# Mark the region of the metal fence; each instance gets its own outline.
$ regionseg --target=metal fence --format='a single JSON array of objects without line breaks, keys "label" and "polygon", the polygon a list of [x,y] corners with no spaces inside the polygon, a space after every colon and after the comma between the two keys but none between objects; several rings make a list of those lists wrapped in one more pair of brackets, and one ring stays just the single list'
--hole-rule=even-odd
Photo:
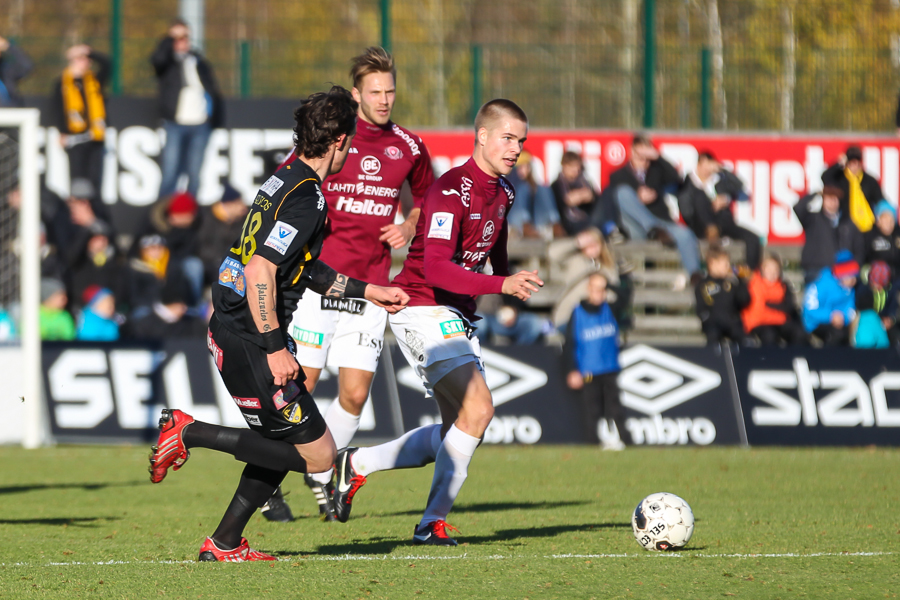
[{"label": "metal fence", "polygon": [[[370,44],[388,44],[399,62],[397,116],[411,126],[467,126],[478,103],[493,97],[510,97],[522,103],[535,126],[564,128],[649,126],[668,129],[815,130],[889,131],[893,129],[900,75],[898,62],[899,0],[728,0],[521,0],[515,3],[489,3],[472,0],[347,0],[323,3],[310,0],[204,0],[203,46],[227,95],[250,97],[301,97],[332,82],[348,85],[348,59]],[[111,92],[139,96],[153,96],[156,84],[147,58],[178,10],[179,0],[140,2],[133,0],[0,0],[0,27],[32,56],[39,66],[22,87],[30,95],[44,95],[63,66],[62,56],[67,45],[84,41],[104,51],[114,50],[118,67]],[[653,45],[646,46],[645,31],[653,31]]]}]

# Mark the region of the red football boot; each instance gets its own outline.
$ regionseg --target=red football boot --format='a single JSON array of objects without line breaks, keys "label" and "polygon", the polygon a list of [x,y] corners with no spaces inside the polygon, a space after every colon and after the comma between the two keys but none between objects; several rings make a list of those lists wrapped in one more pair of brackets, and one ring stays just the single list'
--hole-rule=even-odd
[{"label": "red football boot", "polygon": [[216,561],[223,562],[269,561],[276,561],[276,557],[251,549],[246,538],[241,538],[241,543],[237,548],[230,550],[223,550],[217,547],[214,541],[209,536],[201,547],[198,560],[202,562],[212,562]]},{"label": "red football boot", "polygon": [[182,435],[185,427],[194,422],[194,418],[178,409],[163,409],[159,424],[160,433],[157,445],[153,446],[150,458],[150,466],[149,470],[151,482],[158,483],[164,479],[170,466],[176,471],[184,465],[190,456],[190,452],[186,448],[182,439]]}]

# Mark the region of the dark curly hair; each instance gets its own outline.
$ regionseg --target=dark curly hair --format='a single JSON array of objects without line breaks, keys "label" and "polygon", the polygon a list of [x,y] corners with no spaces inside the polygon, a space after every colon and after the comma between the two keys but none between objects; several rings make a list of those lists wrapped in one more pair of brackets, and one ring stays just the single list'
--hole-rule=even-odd
[{"label": "dark curly hair", "polygon": [[355,130],[358,105],[348,90],[340,86],[334,86],[327,92],[314,93],[304,100],[294,114],[296,124],[294,128],[294,141],[297,155],[309,158],[322,158],[327,152],[328,146],[335,142],[342,134],[351,135]]}]

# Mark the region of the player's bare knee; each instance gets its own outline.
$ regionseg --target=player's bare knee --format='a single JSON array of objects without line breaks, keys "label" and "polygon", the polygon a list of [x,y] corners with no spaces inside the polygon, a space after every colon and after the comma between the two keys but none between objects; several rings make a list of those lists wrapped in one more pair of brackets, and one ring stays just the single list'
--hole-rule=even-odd
[{"label": "player's bare knee", "polygon": [[359,416],[368,397],[368,389],[355,389],[341,390],[340,397],[340,403],[342,408],[353,415]]}]

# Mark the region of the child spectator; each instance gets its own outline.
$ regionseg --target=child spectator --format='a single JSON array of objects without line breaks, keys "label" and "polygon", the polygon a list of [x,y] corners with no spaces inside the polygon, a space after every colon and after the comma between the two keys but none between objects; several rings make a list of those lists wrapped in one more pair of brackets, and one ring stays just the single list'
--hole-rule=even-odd
[{"label": "child spectator", "polygon": [[742,344],[745,339],[744,328],[741,318],[741,310],[750,303],[750,298],[746,285],[734,275],[729,255],[719,247],[711,246],[707,254],[707,263],[708,275],[699,281],[695,289],[696,309],[709,345],[719,345],[726,337],[736,344]]},{"label": "child spectator", "polygon": [[68,299],[63,283],[59,280],[45,277],[41,282],[41,304],[39,308],[40,338],[45,341],[68,341],[75,339],[75,325],[71,315],[65,309]]},{"label": "child spectator", "polygon": [[806,331],[817,336],[827,346],[847,345],[849,341],[849,327],[856,315],[854,287],[859,273],[859,266],[849,250],[842,250],[837,253],[833,267],[822,269],[817,279],[807,286],[804,296],[803,309],[803,320]]},{"label": "child spectator", "polygon": [[870,264],[876,261],[885,261],[895,274],[900,268],[900,232],[897,227],[897,214],[893,207],[885,200],[880,200],[874,208],[875,226],[864,234],[864,246],[865,250],[864,263]]},{"label": "child spectator", "polygon": [[130,309],[129,320],[149,314],[152,304],[158,300],[168,271],[169,252],[162,237],[154,234],[141,237],[137,242],[138,250],[138,255],[129,262],[128,273],[127,277],[129,286],[128,304]]},{"label": "child spectator", "polygon": [[776,345],[782,340],[789,345],[797,345],[805,343],[806,335],[800,322],[794,297],[789,285],[783,280],[780,260],[775,255],[767,255],[762,261],[759,271],[754,272],[748,284],[750,303],[742,312],[745,331],[752,336],[756,336],[763,346]]},{"label": "child spectator", "polygon": [[583,416],[582,423],[586,437],[594,443],[601,442],[598,432],[598,419],[608,419],[614,421],[618,436],[610,431],[608,424],[604,427],[603,448],[609,450],[622,450],[629,439],[619,395],[617,379],[620,370],[619,361],[619,330],[611,309],[606,301],[607,279],[602,273],[593,273],[588,280],[588,297],[574,309],[566,330],[566,345],[564,355],[568,387],[581,393]]},{"label": "child spectator", "polygon": [[119,326],[115,319],[115,298],[109,289],[95,285],[87,287],[82,295],[85,306],[79,317],[77,327],[77,340],[82,341],[116,341],[119,337]]},{"label": "child spectator", "polygon": [[177,274],[187,282],[190,291],[189,304],[192,306],[197,304],[201,298],[204,276],[203,262],[200,258],[200,240],[199,236],[200,222],[199,207],[194,196],[187,192],[181,192],[169,198],[165,198],[157,202],[150,211],[149,226],[145,229],[144,234],[157,234],[162,237],[169,252],[168,272]]},{"label": "child spectator", "polygon": [[[897,341],[896,320],[897,311],[900,304],[897,291],[892,284],[893,278],[893,272],[890,266],[885,261],[874,261],[861,276],[862,281],[856,287],[856,307],[861,315],[851,339],[856,347],[884,347],[866,345],[881,340],[881,335],[878,329],[883,330],[890,341]],[[872,314],[878,317],[879,324],[872,322]],[[867,311],[866,317],[862,315],[863,311]]]}]

